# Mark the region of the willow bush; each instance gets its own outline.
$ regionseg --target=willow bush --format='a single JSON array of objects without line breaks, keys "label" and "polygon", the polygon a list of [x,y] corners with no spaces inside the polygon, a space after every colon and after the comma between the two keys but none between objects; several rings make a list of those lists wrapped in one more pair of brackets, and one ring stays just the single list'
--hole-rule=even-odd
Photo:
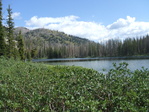
[{"label": "willow bush", "polygon": [[103,112],[111,112],[115,111],[120,112],[145,112],[149,111],[149,73],[148,69],[143,68],[139,70],[132,71],[127,68],[128,64],[126,63],[120,63],[119,65],[113,64],[114,68],[110,70],[107,74],[99,73],[93,70],[80,67],[70,66],[52,66],[43,64],[27,62],[18,61],[11,59],[0,58],[0,111],[11,112],[11,111],[16,112],[51,112],[49,111],[56,112],[68,111],[71,112],[94,112],[98,111]]}]

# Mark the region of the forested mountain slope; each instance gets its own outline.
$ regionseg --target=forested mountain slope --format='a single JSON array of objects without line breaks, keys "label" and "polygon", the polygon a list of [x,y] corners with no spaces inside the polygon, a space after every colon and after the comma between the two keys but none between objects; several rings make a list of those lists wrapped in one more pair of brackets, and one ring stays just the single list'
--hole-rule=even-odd
[{"label": "forested mountain slope", "polygon": [[82,38],[70,35],[65,34],[64,32],[60,32],[46,29],[40,29],[30,30],[26,28],[20,27],[19,28],[15,28],[14,33],[16,35],[18,35],[18,33],[21,29],[24,39],[25,43],[26,55],[27,57],[38,58],[65,58],[84,57],[89,57],[114,56],[124,56],[149,55],[149,43],[148,45],[149,39],[149,35],[137,38],[126,38],[126,39],[122,41],[117,39],[114,40],[114,39],[109,40],[103,43],[98,43]]},{"label": "forested mountain slope", "polygon": [[[14,33],[16,36],[20,30],[21,31],[25,41],[25,46],[28,53],[30,52],[32,56],[33,57],[37,58],[41,58],[45,57],[50,58],[75,57],[86,57],[88,54],[87,49],[88,48],[84,47],[90,43],[94,44],[95,42],[82,38],[76,36],[68,35],[63,32],[55,31],[47,29],[39,28],[41,29],[30,30],[24,27],[17,27],[19,28],[15,28]],[[84,50],[86,52],[83,52],[83,48]],[[82,48],[82,52],[81,50]]]},{"label": "forested mountain slope", "polygon": [[76,44],[81,44],[85,43],[90,42],[89,40],[81,38],[76,36],[68,35],[63,32],[56,31],[42,28],[33,30],[30,30],[24,27],[17,27],[19,28],[15,28],[15,33],[17,33],[21,30],[22,33],[25,38],[36,38],[34,37],[42,39],[45,41],[47,41],[51,43],[56,43],[67,44],[71,43]]}]

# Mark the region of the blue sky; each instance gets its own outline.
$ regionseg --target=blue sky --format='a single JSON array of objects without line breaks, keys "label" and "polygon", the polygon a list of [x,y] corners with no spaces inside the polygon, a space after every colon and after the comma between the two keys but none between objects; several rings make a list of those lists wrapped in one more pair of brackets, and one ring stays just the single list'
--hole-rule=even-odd
[{"label": "blue sky", "polygon": [[118,38],[123,39],[129,37],[133,37],[145,35],[149,33],[149,10],[148,3],[149,5],[149,0],[3,0],[3,10],[4,16],[8,15],[6,10],[9,4],[10,4],[13,12],[13,16],[16,28],[17,27],[26,27],[30,29],[41,28],[46,28],[54,30],[62,31],[68,34],[70,34],[78,36],[92,40],[97,41],[107,40],[113,38]]}]

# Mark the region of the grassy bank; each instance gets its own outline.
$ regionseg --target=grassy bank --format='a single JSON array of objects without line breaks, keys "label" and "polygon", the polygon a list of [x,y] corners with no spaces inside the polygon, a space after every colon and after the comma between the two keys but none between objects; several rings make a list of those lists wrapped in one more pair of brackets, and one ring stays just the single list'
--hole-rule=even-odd
[{"label": "grassy bank", "polygon": [[79,112],[94,112],[98,111],[102,112],[111,112],[115,111],[122,112],[120,111],[129,112],[144,112],[149,111],[148,106],[149,108],[149,71],[145,69],[139,70],[132,72],[127,68],[127,64],[123,63],[118,66],[114,64],[115,69],[112,69],[106,74],[99,73],[93,70],[80,67],[58,66],[49,66],[42,64],[27,62],[16,61],[11,59],[8,60],[4,58],[0,58],[0,111],[11,112],[11,111],[22,112],[51,112],[49,111],[58,112],[66,111]]}]

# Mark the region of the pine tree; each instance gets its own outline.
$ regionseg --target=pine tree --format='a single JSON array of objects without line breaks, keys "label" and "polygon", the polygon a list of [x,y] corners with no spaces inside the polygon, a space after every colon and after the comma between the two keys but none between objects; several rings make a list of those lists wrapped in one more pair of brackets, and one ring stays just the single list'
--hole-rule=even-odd
[{"label": "pine tree", "polygon": [[24,42],[23,37],[21,33],[21,32],[20,30],[17,40],[18,38],[18,50],[21,60],[25,60],[25,55]]},{"label": "pine tree", "polygon": [[26,57],[28,61],[31,61],[31,54],[29,50],[26,50]]},{"label": "pine tree", "polygon": [[2,22],[3,18],[2,13],[2,0],[0,0],[0,56],[7,54],[6,53],[6,45],[4,35],[4,30]]},{"label": "pine tree", "polygon": [[10,7],[10,5],[9,5],[7,10],[8,12],[7,26],[8,24],[7,28],[8,38],[9,47],[8,50],[9,52],[8,57],[15,57],[15,53],[14,55],[15,51],[15,43],[13,34],[14,24],[12,16],[12,9]]}]

